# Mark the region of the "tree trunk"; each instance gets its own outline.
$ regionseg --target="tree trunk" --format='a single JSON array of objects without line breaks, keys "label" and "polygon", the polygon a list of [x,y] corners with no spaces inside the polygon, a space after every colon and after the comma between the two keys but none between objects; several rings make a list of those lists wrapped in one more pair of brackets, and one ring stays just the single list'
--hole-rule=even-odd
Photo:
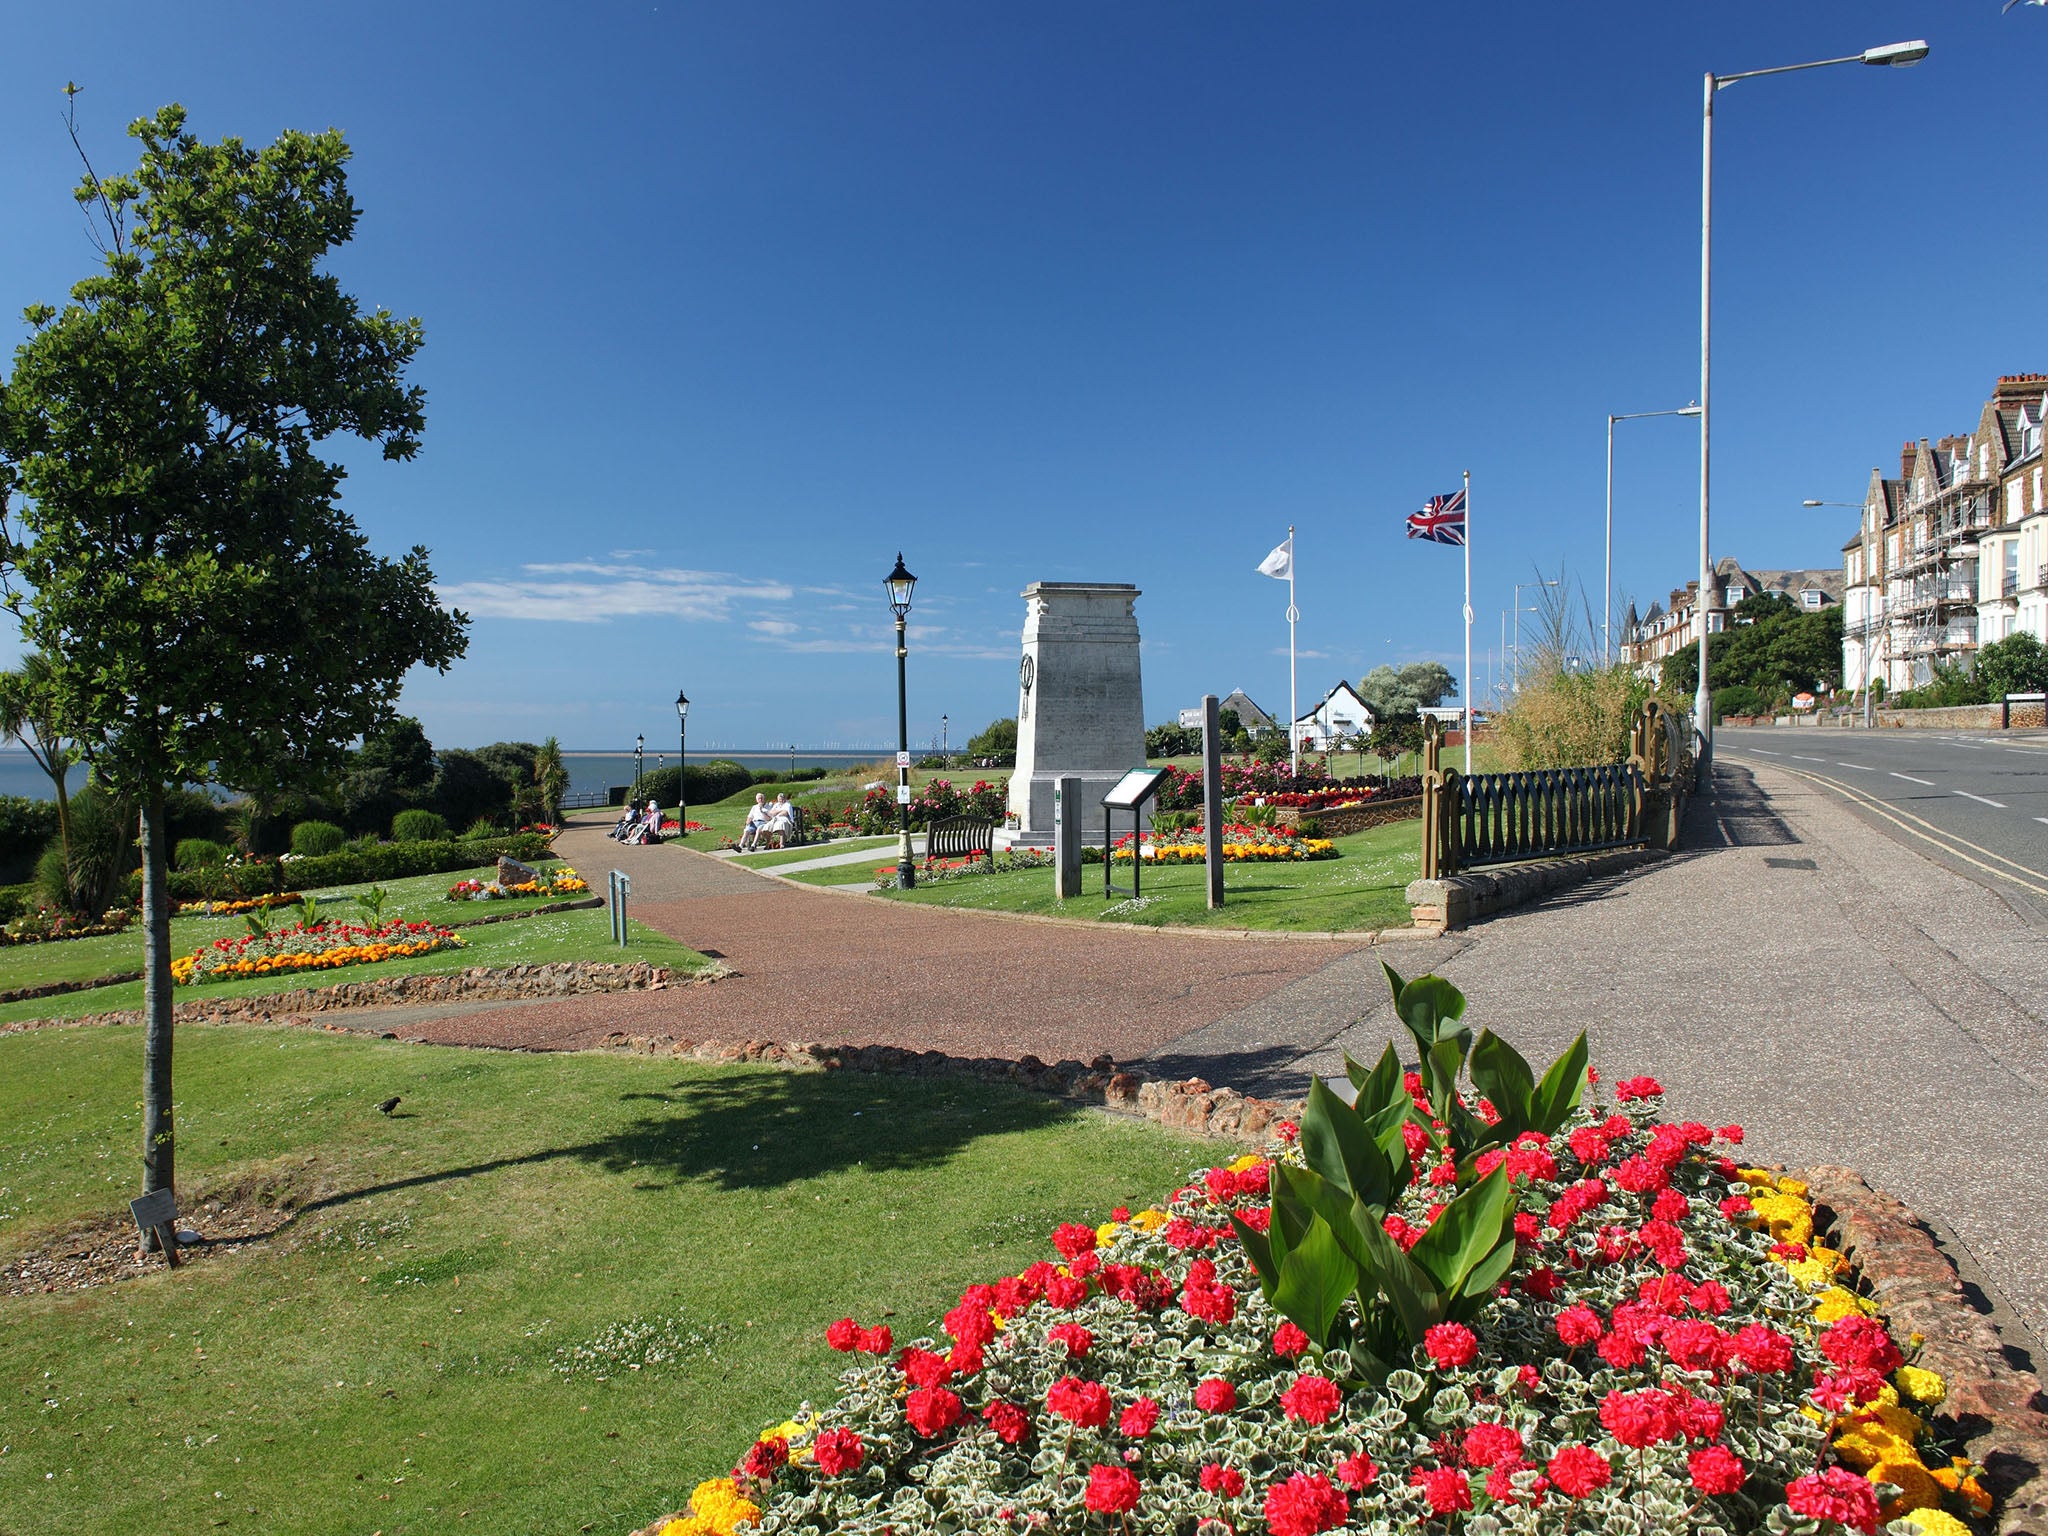
[{"label": "tree trunk", "polygon": [[64,852],[67,879],[70,866],[70,838],[68,793],[66,781],[70,764],[58,757],[53,748],[51,775],[53,781],[59,826],[60,844]]},{"label": "tree trunk", "polygon": [[145,794],[140,820],[143,870],[143,901],[145,1013],[144,1193],[175,1188],[175,1152],[172,1085],[173,1019],[173,987],[170,964],[170,895],[167,882],[165,793],[160,786],[151,786]]}]

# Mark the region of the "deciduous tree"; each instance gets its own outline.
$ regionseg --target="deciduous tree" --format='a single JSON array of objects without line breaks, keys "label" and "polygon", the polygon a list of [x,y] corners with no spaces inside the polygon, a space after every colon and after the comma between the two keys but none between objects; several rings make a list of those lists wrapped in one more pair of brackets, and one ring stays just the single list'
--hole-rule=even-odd
[{"label": "deciduous tree", "polygon": [[266,148],[200,141],[175,105],[130,127],[142,150],[134,172],[101,179],[88,164],[76,198],[102,225],[101,263],[60,308],[38,303],[0,394],[0,494],[16,502],[5,526],[9,605],[50,663],[53,705],[101,782],[140,805],[145,949],[144,1190],[175,1187],[166,788],[208,781],[260,795],[334,771],[348,744],[388,712],[411,666],[444,669],[465,650],[467,618],[437,602],[426,550],[379,558],[337,502],[344,471],[316,450],[339,435],[376,443],[391,461],[412,458],[423,427],[423,393],[403,377],[423,338],[420,321],[364,312],[322,264],[356,229],[341,133],[286,132]]}]

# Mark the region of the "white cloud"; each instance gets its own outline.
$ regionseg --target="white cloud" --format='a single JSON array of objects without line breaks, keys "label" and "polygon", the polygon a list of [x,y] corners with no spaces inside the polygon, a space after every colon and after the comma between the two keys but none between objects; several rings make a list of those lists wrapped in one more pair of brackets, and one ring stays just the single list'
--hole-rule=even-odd
[{"label": "white cloud", "polygon": [[735,603],[789,601],[794,594],[787,584],[712,572],[590,561],[524,565],[518,579],[445,583],[437,589],[442,601],[477,616],[557,622],[595,623],[623,617],[658,616],[717,622],[730,620]]},{"label": "white cloud", "polygon": [[786,636],[798,633],[800,626],[785,620],[762,619],[751,621],[748,627],[757,632],[772,636]]}]

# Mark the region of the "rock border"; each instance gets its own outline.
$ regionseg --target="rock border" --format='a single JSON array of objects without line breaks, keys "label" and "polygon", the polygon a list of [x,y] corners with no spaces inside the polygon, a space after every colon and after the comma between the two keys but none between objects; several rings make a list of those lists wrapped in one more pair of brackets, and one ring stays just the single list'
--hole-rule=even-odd
[{"label": "rock border", "polygon": [[1665,849],[1644,847],[1554,859],[1411,882],[1405,890],[1416,928],[1434,936],[1539,900],[1553,892],[1598,878],[1630,872],[1661,861],[1669,856]]},{"label": "rock border", "polygon": [[[327,1012],[450,1002],[535,999],[618,992],[660,990],[673,985],[705,984],[737,973],[719,964],[684,974],[642,961],[623,964],[612,962],[557,962],[496,968],[471,967],[455,972],[417,974],[340,983],[327,987],[231,998],[201,998],[174,1004],[173,1022],[229,1022],[262,1023]],[[0,1024],[0,1035],[47,1028],[135,1025],[146,1022],[142,1010],[132,1009],[65,1019],[31,1020]]]}]

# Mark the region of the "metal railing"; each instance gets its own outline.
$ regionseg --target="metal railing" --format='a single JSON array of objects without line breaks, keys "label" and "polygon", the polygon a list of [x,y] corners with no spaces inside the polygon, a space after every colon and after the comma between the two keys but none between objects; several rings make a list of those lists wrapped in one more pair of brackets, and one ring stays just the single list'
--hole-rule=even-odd
[{"label": "metal railing", "polygon": [[1423,825],[1422,879],[1439,879],[1475,867],[1646,845],[1645,798],[1651,790],[1683,797],[1693,768],[1689,718],[1653,702],[1645,705],[1632,726],[1628,761],[1511,773],[1465,775],[1439,766],[1439,734],[1426,728],[1422,815]]}]

